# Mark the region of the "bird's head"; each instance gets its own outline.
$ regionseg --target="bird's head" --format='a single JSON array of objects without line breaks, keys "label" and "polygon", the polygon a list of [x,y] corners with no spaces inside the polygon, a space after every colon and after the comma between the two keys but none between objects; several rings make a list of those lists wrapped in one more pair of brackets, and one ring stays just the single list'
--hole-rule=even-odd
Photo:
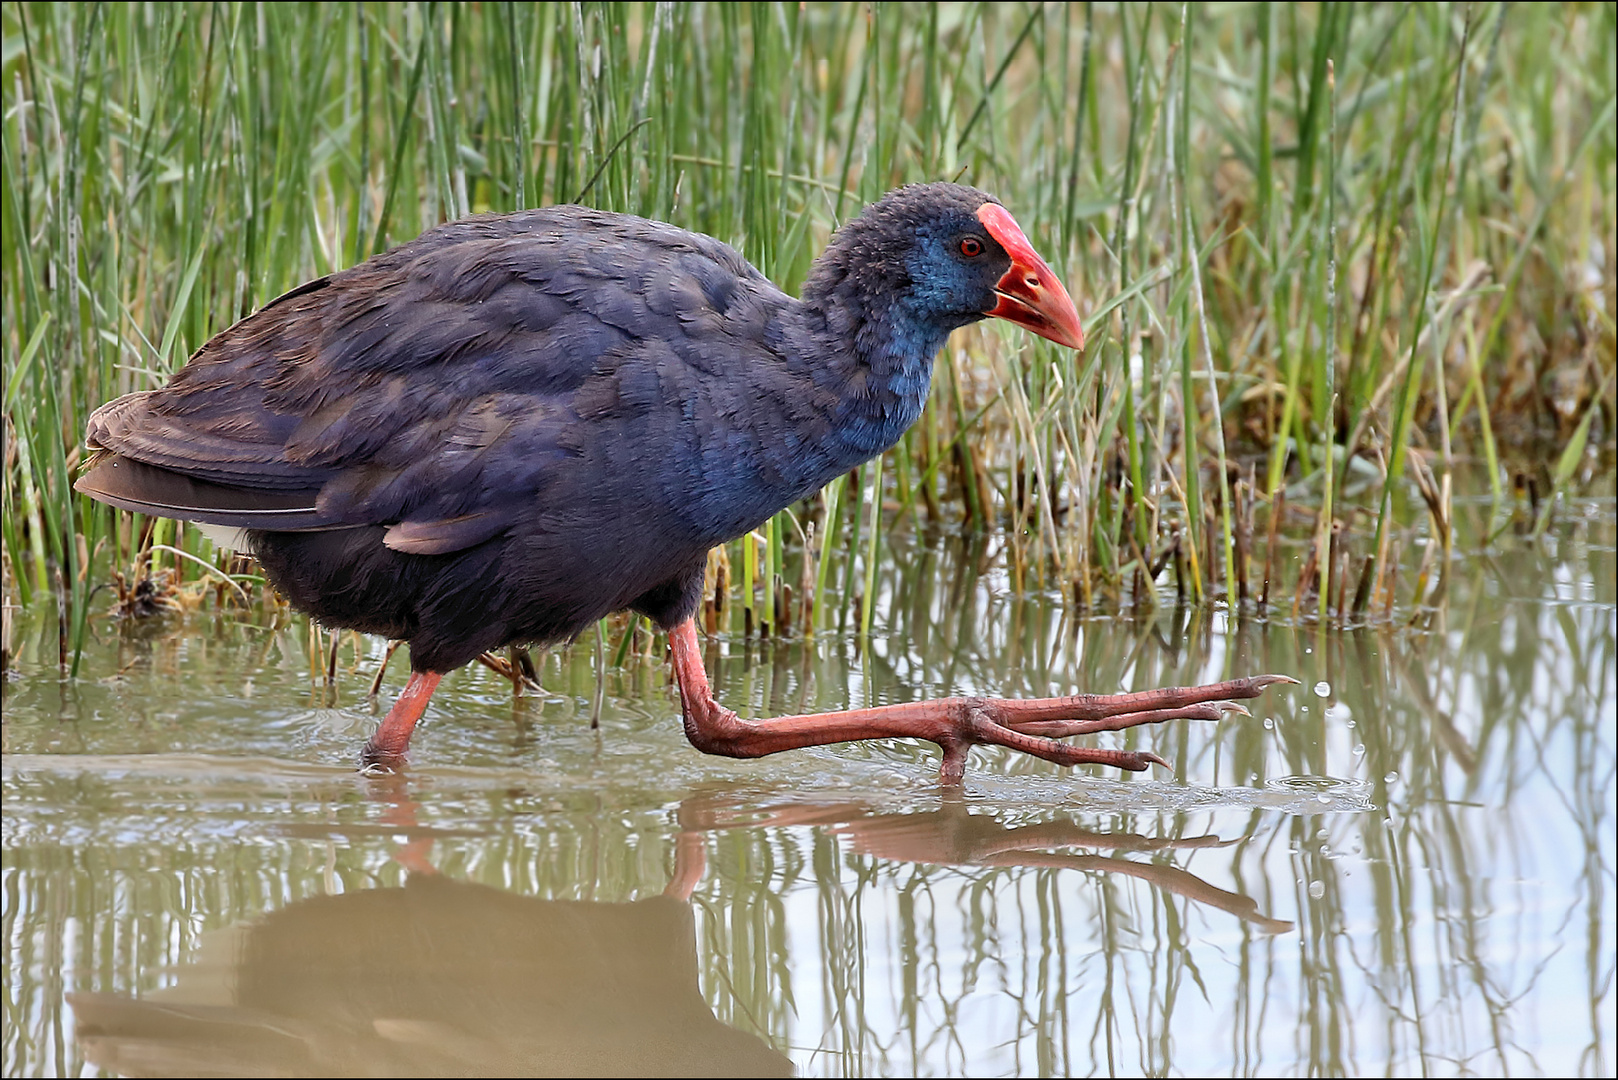
[{"label": "bird's head", "polygon": [[1033,247],[1010,213],[994,197],[971,187],[949,183],[913,184],[889,193],[836,233],[805,286],[805,299],[845,290],[858,290],[867,313],[874,315],[886,307],[945,331],[988,317],[1004,318],[1060,344],[1082,350],[1085,338],[1076,308],[1060,280]]}]

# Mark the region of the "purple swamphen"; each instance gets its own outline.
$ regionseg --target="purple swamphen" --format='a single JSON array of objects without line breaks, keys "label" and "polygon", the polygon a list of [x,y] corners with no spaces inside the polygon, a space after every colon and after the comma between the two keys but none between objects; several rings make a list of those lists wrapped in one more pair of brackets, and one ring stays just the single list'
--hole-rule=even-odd
[{"label": "purple swamphen", "polygon": [[935,182],[892,191],[837,231],[811,270],[800,301],[785,294],[724,243],[662,223],[570,205],[451,222],[359,265],[297,287],[208,341],[164,388],[124,396],[92,414],[86,440],[96,456],[76,488],[116,507],[229,529],[291,603],[323,623],[409,641],[413,674],[363,752],[367,763],[397,764],[441,675],[503,645],[568,640],[613,610],[637,610],[668,632],[687,736],[701,751],[739,757],[875,737],[923,737],[943,748],[942,778],[959,780],[971,744],[1002,744],[1060,764],[1101,763],[1139,772],[1157,755],[1071,746],[1058,738],[1176,718],[1216,718],[1285,676],[1260,676],[1196,687],[1032,700],[954,698],[799,717],[745,720],[713,701],[694,627],[708,549],[747,532],[898,441],[927,399],[933,360],[953,329],[996,315],[1073,349],[1084,345],[1079,316],[1063,286],[998,200],[970,187]]}]

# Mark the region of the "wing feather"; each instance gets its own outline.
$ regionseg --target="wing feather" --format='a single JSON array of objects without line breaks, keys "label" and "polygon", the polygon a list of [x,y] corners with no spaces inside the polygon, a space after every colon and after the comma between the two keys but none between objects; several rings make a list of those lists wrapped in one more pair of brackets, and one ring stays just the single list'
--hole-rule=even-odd
[{"label": "wing feather", "polygon": [[317,508],[317,490],[294,492],[254,490],[223,485],[165,468],[147,464],[119,454],[103,453],[75,483],[75,490],[126,510],[182,520],[197,521],[240,528],[297,531],[335,527]]},{"label": "wing feather", "polygon": [[86,441],[100,455],[76,487],[115,506],[181,519],[249,529],[306,530],[381,524],[388,547],[417,554],[441,554],[484,543],[542,504],[545,492],[593,440],[589,428],[656,408],[660,382],[650,365],[673,361],[671,342],[714,334],[738,289],[772,301],[787,299],[728,246],[671,227],[574,206],[453,222],[365,263],[296,288],[208,341],[165,388],[119,398],[92,414]]}]

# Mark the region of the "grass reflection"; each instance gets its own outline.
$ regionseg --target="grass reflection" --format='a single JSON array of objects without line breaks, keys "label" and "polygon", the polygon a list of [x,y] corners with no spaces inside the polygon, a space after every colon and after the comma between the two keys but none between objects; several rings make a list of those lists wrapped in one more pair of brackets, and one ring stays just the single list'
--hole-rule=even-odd
[{"label": "grass reflection", "polygon": [[[486,902],[540,927],[688,895],[676,928],[689,962],[679,969],[711,1021],[809,1074],[961,1073],[1610,1072],[1612,1044],[1615,684],[1618,678],[1612,503],[1560,520],[1544,550],[1508,540],[1456,564],[1445,604],[1356,631],[1194,609],[1077,618],[1007,586],[1002,551],[946,537],[882,572],[872,637],[710,642],[720,699],[756,716],[956,693],[1038,694],[1204,681],[1247,670],[1285,670],[1304,681],[1250,718],[1121,734],[1176,761],[1177,778],[1071,777],[1041,764],[977,750],[958,798],[940,792],[930,749],[888,743],[736,764],[703,758],[683,746],[660,658],[633,649],[599,675],[591,643],[541,659],[543,691],[512,704],[509,684],[490,671],[464,672],[448,683],[402,797],[338,764],[369,720],[363,700],[382,645],[342,640],[337,687],[311,677],[308,630],[257,612],[237,620],[171,619],[154,632],[102,626],[93,679],[56,678],[50,619],[25,632],[6,692],[4,794],[5,1071],[47,1076],[95,1067],[67,994],[130,1010],[200,978],[214,940],[238,940],[341,900],[386,905],[428,870],[477,899],[447,905],[469,918]],[[401,1027],[363,1001],[406,980],[387,955],[315,1019],[428,1061],[427,1046],[496,1072],[535,1024],[482,1028],[473,990]],[[456,979],[490,976],[507,940],[490,914]],[[443,957],[422,935],[399,931],[399,957]]]}]

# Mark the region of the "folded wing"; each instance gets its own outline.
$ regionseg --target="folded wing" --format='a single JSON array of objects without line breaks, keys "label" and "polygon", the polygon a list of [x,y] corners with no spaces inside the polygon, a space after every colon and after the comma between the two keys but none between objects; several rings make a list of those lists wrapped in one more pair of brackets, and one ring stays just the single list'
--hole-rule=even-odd
[{"label": "folded wing", "polygon": [[210,340],[165,388],[121,397],[92,414],[87,441],[96,455],[76,489],[124,509],[233,528],[296,531],[383,525],[387,546],[416,554],[439,554],[471,547],[503,532],[541,499],[554,476],[578,456],[604,390],[614,396],[636,363],[649,363],[644,345],[716,331],[715,289],[773,288],[728,247],[687,233],[571,206],[453,223],[354,268],[300,286]]}]

